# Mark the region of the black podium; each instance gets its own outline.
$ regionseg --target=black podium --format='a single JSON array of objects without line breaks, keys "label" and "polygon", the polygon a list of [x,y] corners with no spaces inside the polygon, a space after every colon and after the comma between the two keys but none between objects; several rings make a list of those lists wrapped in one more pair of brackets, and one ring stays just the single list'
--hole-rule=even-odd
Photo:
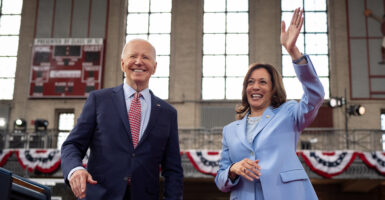
[{"label": "black podium", "polygon": [[50,189],[45,186],[16,175],[9,171],[3,168],[0,168],[0,200],[47,200],[51,199]]}]

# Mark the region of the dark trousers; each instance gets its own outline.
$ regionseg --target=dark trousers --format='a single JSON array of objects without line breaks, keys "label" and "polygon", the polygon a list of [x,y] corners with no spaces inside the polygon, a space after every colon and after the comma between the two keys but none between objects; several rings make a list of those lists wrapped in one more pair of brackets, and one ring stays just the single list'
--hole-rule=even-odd
[{"label": "dark trousers", "polygon": [[130,184],[128,184],[126,190],[123,200],[131,200],[131,196],[130,198],[131,193],[131,189]]}]

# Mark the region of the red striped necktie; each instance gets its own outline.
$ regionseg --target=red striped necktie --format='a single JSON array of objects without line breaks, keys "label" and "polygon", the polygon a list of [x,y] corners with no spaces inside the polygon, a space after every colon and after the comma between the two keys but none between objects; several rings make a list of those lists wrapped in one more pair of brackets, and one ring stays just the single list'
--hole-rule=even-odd
[{"label": "red striped necktie", "polygon": [[135,149],[137,145],[139,140],[139,136],[141,119],[141,109],[140,96],[141,96],[139,92],[136,92],[134,98],[131,103],[130,109],[128,115],[129,115],[129,119],[131,132],[132,141],[134,146]]}]

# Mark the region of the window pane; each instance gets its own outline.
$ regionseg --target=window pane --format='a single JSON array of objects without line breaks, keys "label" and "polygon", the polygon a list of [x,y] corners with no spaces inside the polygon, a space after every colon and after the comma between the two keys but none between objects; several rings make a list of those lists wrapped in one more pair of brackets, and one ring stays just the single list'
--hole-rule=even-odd
[{"label": "window pane", "polygon": [[[329,69],[328,56],[326,55],[310,55],[310,58],[316,71],[318,76],[329,76]],[[282,61],[283,65],[282,70],[282,74],[284,74],[284,76],[296,76],[292,62],[291,56],[285,55],[283,56],[282,57]]]},{"label": "window pane", "polygon": [[0,34],[19,34],[20,24],[20,16],[18,15],[16,16],[1,16],[0,19]]},{"label": "window pane", "polygon": [[[305,5],[304,9],[308,11],[326,11],[326,1],[314,0],[307,0],[305,1]],[[288,1],[290,0],[286,0]]]},{"label": "window pane", "polygon": [[74,125],[75,118],[74,113],[62,113],[59,115],[59,119],[58,128],[60,131],[71,131],[73,129]]},{"label": "window pane", "polygon": [[223,13],[207,13],[205,14],[204,15],[204,33],[224,33],[225,31],[225,14]]},{"label": "window pane", "polygon": [[206,12],[221,11],[225,11],[225,0],[204,0],[204,11]]},{"label": "window pane", "polygon": [[170,56],[158,56],[157,59],[157,66],[155,74],[152,76],[169,76],[170,60]]},{"label": "window pane", "polygon": [[227,16],[227,32],[236,32],[234,33],[240,32],[247,33],[249,28],[248,27],[248,14],[246,13],[229,13]]},{"label": "window pane", "polygon": [[[243,76],[245,75],[249,64],[249,38],[248,34],[249,30],[248,0],[204,0],[204,16],[203,39],[202,88],[202,99],[240,99],[240,94],[234,93],[235,88],[242,87]],[[242,84],[235,85],[239,80]]]},{"label": "window pane", "polygon": [[303,95],[303,91],[302,86],[297,78],[296,77],[294,78],[283,78],[283,81],[287,96],[287,99],[301,99],[302,95]]},{"label": "window pane", "polygon": [[147,33],[148,31],[148,14],[129,14],[127,17],[127,32],[128,34],[135,33]]},{"label": "window pane", "polygon": [[1,73],[0,74],[0,78],[11,78],[15,77],[16,65],[16,57],[0,57],[0,69]]},{"label": "window pane", "polygon": [[2,36],[4,37],[0,37],[0,55],[7,56],[16,56],[17,54],[18,47],[18,43],[19,37],[17,36]]},{"label": "window pane", "polygon": [[57,148],[60,149],[61,149],[62,145],[65,141],[69,135],[71,133],[67,132],[59,132],[58,135]]},{"label": "window pane", "polygon": [[0,79],[0,99],[9,100],[11,100],[13,97],[14,83],[14,79],[12,78],[10,79]]},{"label": "window pane", "polygon": [[226,44],[226,53],[229,54],[248,54],[248,44],[249,46],[248,35],[246,34],[229,34],[227,35]]},{"label": "window pane", "polygon": [[[287,94],[287,98],[290,99],[301,99],[303,94],[303,91],[302,86],[297,78],[284,78],[283,80],[285,89]],[[321,76],[320,80],[324,88],[325,92],[325,99],[329,99],[329,79],[327,78],[322,78]]]},{"label": "window pane", "polygon": [[150,35],[149,38],[150,43],[155,47],[157,55],[169,55],[170,53],[170,34],[164,34],[162,35]]},{"label": "window pane", "polygon": [[292,18],[293,12],[282,12],[281,16],[281,20],[285,22],[286,28],[287,29],[290,24]]},{"label": "window pane", "polygon": [[169,33],[171,30],[171,13],[163,13],[161,14],[151,14],[150,17],[150,33]]},{"label": "window pane", "polygon": [[306,50],[305,52],[309,54],[327,54],[328,52],[328,48],[327,35],[325,34],[307,34],[306,37]]},{"label": "window pane", "polygon": [[224,54],[225,52],[225,35],[223,34],[204,34],[203,41],[203,50],[204,54]]},{"label": "window pane", "polygon": [[326,13],[322,12],[323,13],[312,13],[307,12],[306,14],[306,18],[305,23],[307,33],[308,32],[327,32],[327,18]]},{"label": "window pane", "polygon": [[169,83],[169,79],[167,78],[160,78],[152,77],[151,79],[150,77],[149,87],[154,93],[157,96],[162,99],[168,99]]},{"label": "window pane", "polygon": [[329,76],[329,59],[327,55],[312,55],[310,57],[318,75],[319,76]]},{"label": "window pane", "polygon": [[1,13],[4,14],[21,14],[22,6],[22,0],[3,0],[2,3],[2,9]]},{"label": "window pane", "polygon": [[147,34],[135,34],[131,35],[126,35],[126,42],[130,41],[130,40],[139,38],[141,39],[148,40],[148,38]]},{"label": "window pane", "polygon": [[248,56],[227,56],[226,59],[226,75],[229,76],[240,76],[242,77],[246,75],[248,68],[249,63],[248,60],[249,59]]},{"label": "window pane", "polygon": [[[320,80],[323,86],[324,86],[325,94],[325,99],[329,98],[329,81],[328,74],[326,75],[321,75],[322,73],[326,73],[324,72],[328,70],[326,69],[321,69],[323,68],[327,68],[328,66],[329,65],[319,67],[317,68],[318,64],[314,62],[314,60],[313,58],[317,56],[311,56],[311,58],[315,68],[318,75],[319,76],[327,76],[325,77],[320,77]],[[295,68],[291,65],[293,64],[286,64],[288,65],[283,66],[283,72],[285,75],[286,76],[294,76],[293,78],[289,77],[284,77],[284,80],[289,79],[297,79],[296,76],[294,69]],[[290,84],[294,84],[291,82],[287,83]],[[298,86],[302,88],[302,86],[300,85]],[[287,87],[285,84],[285,88]],[[302,92],[301,90],[301,94],[302,96]],[[288,96],[290,95],[289,93]],[[287,55],[286,57],[288,57]],[[298,83],[299,85],[299,82]]]},{"label": "window pane", "polygon": [[303,8],[303,0],[281,0],[281,7],[282,11],[289,11],[294,10],[299,7]]},{"label": "window pane", "polygon": [[224,76],[225,72],[224,73],[225,65],[225,56],[203,56],[203,76]]},{"label": "window pane", "polygon": [[21,15],[20,17],[23,0],[0,0],[0,92],[0,100],[9,100],[13,99],[13,94],[15,78],[16,64],[16,59],[18,48],[20,25]]},{"label": "window pane", "polygon": [[[248,11],[248,0],[227,0],[227,11]],[[207,0],[209,1],[211,0]]]},{"label": "window pane", "polygon": [[151,3],[151,12],[171,12],[172,2],[171,0],[152,0]]},{"label": "window pane", "polygon": [[282,74],[285,76],[296,76],[292,61],[292,59],[289,55],[286,55],[282,56]]},{"label": "window pane", "polygon": [[224,99],[224,78],[203,78],[202,83],[202,99]]},{"label": "window pane", "polygon": [[325,94],[324,99],[328,99],[330,98],[329,87],[330,89],[329,82],[329,78],[325,78],[321,77],[320,80],[324,88]]},{"label": "window pane", "polygon": [[129,0],[128,3],[128,11],[131,12],[149,12],[149,0]]},{"label": "window pane", "polygon": [[239,78],[241,77],[237,78],[227,78],[226,83],[226,99],[241,99],[242,95],[242,92],[243,78]]}]

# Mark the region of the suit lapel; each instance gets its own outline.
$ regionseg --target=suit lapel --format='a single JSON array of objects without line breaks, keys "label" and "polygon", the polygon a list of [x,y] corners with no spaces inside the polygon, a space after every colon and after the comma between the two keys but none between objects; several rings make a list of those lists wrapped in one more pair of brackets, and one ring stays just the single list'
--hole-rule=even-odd
[{"label": "suit lapel", "polygon": [[150,133],[153,127],[155,126],[159,116],[161,108],[160,100],[154,96],[154,95],[150,90],[151,98],[151,105],[150,118],[147,126],[145,130],[144,131],[143,135],[138,144],[138,146],[147,138]]},{"label": "suit lapel", "polygon": [[[123,85],[119,85],[121,86],[118,86],[113,89],[114,93],[113,97],[113,101],[115,105],[121,119],[127,132],[127,133],[130,133],[130,130],[128,116],[127,109],[124,97]],[[131,136],[131,134],[129,134],[128,134],[131,142],[132,141]]]},{"label": "suit lapel", "polygon": [[248,149],[252,151],[253,150],[250,143],[247,141],[246,134],[246,125],[248,113],[243,119],[237,122],[237,129],[236,134],[240,140],[242,144],[248,148]]}]

